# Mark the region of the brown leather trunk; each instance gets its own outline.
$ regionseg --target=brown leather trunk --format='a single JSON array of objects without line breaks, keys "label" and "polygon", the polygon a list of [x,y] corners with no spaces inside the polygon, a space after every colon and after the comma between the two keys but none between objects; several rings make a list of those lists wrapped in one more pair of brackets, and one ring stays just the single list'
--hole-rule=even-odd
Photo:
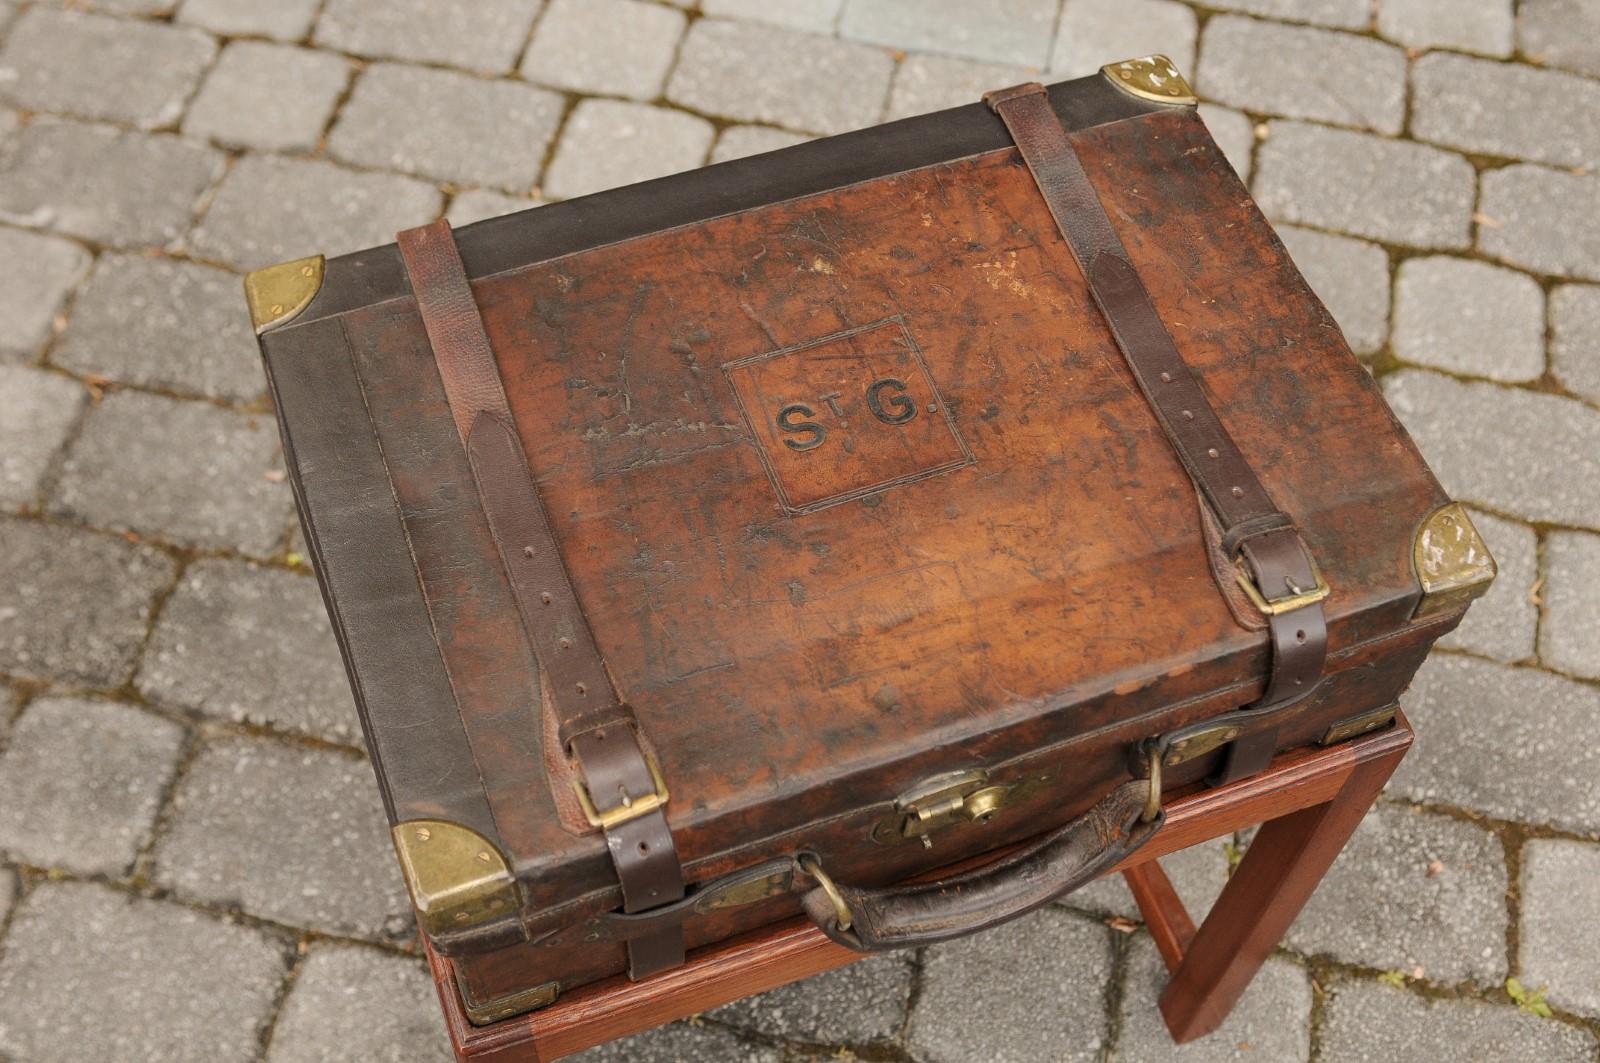
[{"label": "brown leather trunk", "polygon": [[[1267,721],[1203,729],[1261,698],[1275,655],[1265,617],[1242,590],[1216,521],[1146,397],[1005,123],[981,103],[471,225],[455,237],[525,462],[606,675],[670,793],[663,811],[691,896],[676,908],[689,948],[795,915],[811,880],[794,857],[813,853],[838,883],[875,888],[1066,825],[1118,786],[1148,777],[1153,747],[1169,790],[1209,778],[1252,736],[1268,753],[1374,728],[1492,570],[1462,513],[1453,507],[1181,92],[1169,103],[1126,92],[1109,73],[1051,87],[1048,97],[1160,321],[1264,491],[1291,521],[1326,582],[1327,661],[1309,693]],[[537,619],[525,621],[463,440],[468,436],[395,244],[327,261],[306,260],[252,275],[250,289],[302,518],[425,934],[451,962],[478,1017],[506,1014],[627,968],[622,894],[604,834],[585,820],[549,678],[541,688]],[[1183,743],[1149,744],[1198,723]]]}]

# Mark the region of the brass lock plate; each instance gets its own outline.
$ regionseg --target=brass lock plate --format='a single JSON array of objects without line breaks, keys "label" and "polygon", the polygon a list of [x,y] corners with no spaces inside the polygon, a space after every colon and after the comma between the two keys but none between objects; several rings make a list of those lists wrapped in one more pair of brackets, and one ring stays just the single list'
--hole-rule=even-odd
[{"label": "brass lock plate", "polygon": [[902,793],[896,800],[894,812],[878,821],[872,829],[872,839],[882,845],[917,839],[929,847],[934,834],[964,824],[987,823],[1007,807],[1035,793],[1050,780],[1050,773],[1031,774],[1010,782],[993,782],[983,768],[935,775]]}]

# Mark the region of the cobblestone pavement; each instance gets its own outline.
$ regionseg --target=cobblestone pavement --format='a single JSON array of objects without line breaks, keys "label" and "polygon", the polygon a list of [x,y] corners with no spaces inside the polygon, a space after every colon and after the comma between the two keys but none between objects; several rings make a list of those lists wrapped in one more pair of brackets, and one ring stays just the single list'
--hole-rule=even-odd
[{"label": "cobblestone pavement", "polygon": [[[303,553],[240,291],[239,272],[314,251],[347,252],[438,216],[470,220],[957,103],[1041,71],[1060,78],[1156,49],[1172,56],[1206,99],[1201,112],[1449,489],[1472,505],[1504,571],[1493,592],[1429,661],[1406,700],[1420,744],[1306,913],[1219,1034],[1176,1052],[1156,1017],[1160,965],[1120,882],[1100,882],[1063,907],[973,940],[871,961],[592,1053],[590,1060],[1390,1060],[1596,1060],[1600,1053],[1600,751],[1600,283],[1600,2],[1589,0],[722,0],[670,4],[631,0],[0,0],[0,711],[0,1060],[441,1061],[447,1055],[341,669]],[[1236,849],[1212,843],[1168,862],[1197,910],[1216,896]]]}]

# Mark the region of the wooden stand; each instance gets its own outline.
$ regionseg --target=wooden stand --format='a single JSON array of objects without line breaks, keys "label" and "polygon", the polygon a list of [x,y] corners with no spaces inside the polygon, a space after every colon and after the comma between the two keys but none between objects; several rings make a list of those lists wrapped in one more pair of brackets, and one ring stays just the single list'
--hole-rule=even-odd
[{"label": "wooden stand", "polygon": [[[1266,771],[1236,784],[1170,799],[1163,831],[1115,871],[1123,872],[1171,976],[1159,1006],[1175,1041],[1183,1043],[1216,1030],[1294,920],[1410,746],[1413,734],[1402,714],[1391,728],[1325,749],[1295,751],[1277,758]],[[636,984],[619,978],[580,988],[547,1008],[481,1028],[468,1024],[447,962],[428,953],[457,1057],[477,1063],[542,1063],[863,959],[828,940],[806,920],[795,920],[698,951],[681,967]],[[1160,857],[1258,823],[1264,824],[1207,917],[1197,929],[1157,861]]]}]

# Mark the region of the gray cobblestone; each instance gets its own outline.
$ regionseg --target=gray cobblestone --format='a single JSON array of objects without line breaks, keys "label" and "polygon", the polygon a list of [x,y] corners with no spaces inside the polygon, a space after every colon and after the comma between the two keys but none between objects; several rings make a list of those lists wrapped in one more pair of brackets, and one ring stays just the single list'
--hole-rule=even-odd
[{"label": "gray cobblestone", "polygon": [[1592,590],[1600,584],[1600,535],[1556,530],[1550,533],[1545,543],[1544,566],[1546,580],[1543,590],[1545,618],[1539,633],[1539,655],[1545,663],[1568,674],[1600,679],[1600,606]]},{"label": "gray cobblestone", "polygon": [[5,284],[0,286],[0,362],[31,359],[51,335],[55,316],[69,294],[89,268],[91,256],[81,248],[67,240],[0,226],[0,261],[28,263],[28,269],[12,271]]},{"label": "gray cobblestone", "polygon": [[1511,0],[1478,0],[1474,3],[1463,4],[1450,0],[1384,0],[1377,8],[1377,28],[1382,35],[1414,49],[1447,48],[1500,57],[1510,56],[1513,47],[1514,21]]},{"label": "gray cobblestone", "polygon": [[[1191,847],[1162,858],[1160,863],[1186,907],[1197,920],[1210,909],[1226,884],[1228,876],[1228,861],[1223,842],[1218,840]],[[1065,907],[1089,913],[1106,914],[1134,920],[1142,920],[1142,916],[1121,874],[1102,876],[1064,898],[1061,902]]]},{"label": "gray cobblestone", "polygon": [[91,10],[119,15],[158,16],[171,15],[179,0],[40,0],[44,4],[51,4],[70,8]]},{"label": "gray cobblestone", "polygon": [[1345,963],[1409,972],[1421,965],[1429,979],[1447,983],[1471,980],[1483,985],[1499,985],[1507,975],[1505,898],[1507,879],[1503,847],[1496,836],[1472,824],[1403,807],[1381,805],[1368,814],[1286,936],[1287,945],[1298,952],[1330,955]]},{"label": "gray cobblestone", "polygon": [[1538,578],[1537,539],[1534,530],[1526,525],[1474,510],[1471,519],[1489,547],[1498,567],[1497,578],[1483,598],[1474,603],[1459,626],[1440,640],[1439,645],[1468,651],[1510,662],[1533,658],[1538,609],[1533,599]]},{"label": "gray cobblestone", "polygon": [[1165,55],[1185,74],[1193,73],[1198,22],[1192,9],[1174,0],[1066,0],[1049,62],[1051,74],[1072,77],[1093,74],[1108,62],[1156,53]]},{"label": "gray cobblestone", "polygon": [[1561,165],[1591,167],[1600,162],[1600,83],[1570,73],[1436,52],[1419,59],[1414,66],[1411,129],[1417,138],[1467,151]]},{"label": "gray cobblestone", "polygon": [[63,120],[36,119],[12,137],[0,167],[0,220],[48,228],[104,244],[120,247],[171,243],[188,227],[200,194],[222,173],[224,159],[218,151],[174,136],[146,134]]},{"label": "gray cobblestone", "polygon": [[1347,29],[1361,29],[1369,26],[1373,5],[1367,0],[1207,0],[1207,6],[1219,9],[1244,12],[1276,19],[1317,24]]},{"label": "gray cobblestone", "polygon": [[[979,935],[931,947],[924,953],[922,992],[913,1009],[908,1038],[912,1052],[927,1063],[962,1063],[979,1058],[994,1063],[1033,1063],[1044,1058],[1063,1063],[1098,1059],[1109,1032],[1101,1001],[1112,970],[1111,931],[1095,922],[1055,909],[1046,909]],[[1049,986],[1051,999],[1071,1005],[1040,1009],[1038,987]]]},{"label": "gray cobblestone", "polygon": [[18,886],[16,874],[8,868],[0,868],[0,927],[3,927],[18,896]]},{"label": "gray cobblestone", "polygon": [[49,506],[54,512],[98,526],[125,529],[210,548],[235,548],[260,557],[274,549],[292,510],[292,498],[283,484],[267,477],[281,467],[277,434],[269,417],[137,392],[119,392],[109,395],[90,412],[83,429],[68,452]]},{"label": "gray cobblestone", "polygon": [[248,401],[261,397],[266,386],[237,275],[207,266],[165,258],[105,253],[76,301],[68,328],[50,357],[53,363],[80,373],[99,375],[118,382],[221,399]]},{"label": "gray cobblestone", "polygon": [[1252,157],[1255,145],[1254,124],[1248,116],[1236,110],[1211,103],[1201,103],[1197,110],[1218,146],[1241,179],[1248,185],[1252,170]]},{"label": "gray cobblestone", "polygon": [[1295,27],[1234,16],[1219,16],[1206,24],[1196,85],[1198,92],[1219,102],[1250,110],[1398,133],[1405,118],[1406,59],[1402,49],[1366,38],[1313,27]]},{"label": "gray cobblestone", "polygon": [[1554,374],[1571,391],[1600,404],[1600,287],[1581,285],[1562,285],[1552,292],[1549,301],[1551,332],[1550,355]]},{"label": "gray cobblestone", "polygon": [[781,1063],[785,1055],[781,1049],[748,1042],[726,1031],[691,1021],[677,1023],[579,1053],[571,1057],[571,1063],[722,1063]]},{"label": "gray cobblestone", "polygon": [[1278,233],[1309,285],[1330,311],[1353,351],[1358,354],[1370,354],[1380,349],[1388,339],[1390,304],[1389,258],[1383,248],[1363,241],[1291,226],[1278,226]]},{"label": "gray cobblestone", "polygon": [[[1528,519],[1600,528],[1600,506],[1592,486],[1600,480],[1600,412],[1568,398],[1476,382],[1463,382],[1424,370],[1405,370],[1383,378],[1383,392],[1444,485],[1454,496]],[[1461,432],[1461,425],[1483,426],[1476,432]]]},{"label": "gray cobblestone", "polygon": [[1420,247],[1465,248],[1470,242],[1470,224],[1474,198],[1474,170],[1462,156],[1417,144],[1296,122],[1271,122],[1266,142],[1258,148],[1254,190],[1264,213],[1274,219],[1339,230],[1354,235]]},{"label": "gray cobblestone", "polygon": [[1049,44],[1057,16],[1057,4],[1050,0],[848,0],[839,23],[839,33],[846,38],[899,49],[929,51],[988,61],[1041,68],[1047,63]]},{"label": "gray cobblestone", "polygon": [[864,1045],[893,1039],[904,1021],[912,983],[912,970],[904,954],[872,956],[863,961],[727,1005],[708,1013],[711,1018],[777,1038],[819,1044]]},{"label": "gray cobblestone", "polygon": [[874,123],[883,104],[894,64],[890,56],[880,49],[770,27],[703,18],[691,27],[680,49],[678,64],[668,83],[667,98],[678,104],[734,119],[782,125],[802,131],[829,134],[844,132]]},{"label": "gray cobblestone", "polygon": [[164,790],[176,768],[183,741],[183,728],[158,716],[116,703],[65,698],[41,698],[30,704],[16,724],[0,762],[0,846],[15,859],[40,867],[61,868],[82,874],[122,875],[128,871],[152,828]]},{"label": "gray cobblestone", "polygon": [[482,220],[530,208],[539,204],[538,200],[508,195],[490,190],[472,189],[454,195],[445,216],[454,229]]},{"label": "gray cobblestone", "polygon": [[1389,792],[1419,801],[1448,803],[1500,818],[1582,832],[1600,832],[1600,794],[1591,783],[1600,764],[1600,751],[1573,736],[1587,734],[1600,710],[1600,689],[1545,672],[1436,653],[1424,664],[1402,702],[1419,735],[1418,749],[1400,765]]},{"label": "gray cobblestone", "polygon": [[370,766],[363,760],[335,752],[292,747],[252,738],[225,738],[206,744],[176,791],[169,829],[156,848],[154,880],[183,896],[215,904],[236,904],[249,914],[325,932],[375,938],[401,939],[410,931],[409,901],[389,843],[389,834]]},{"label": "gray cobblestone", "polygon": [[323,944],[314,946],[306,958],[276,1024],[266,1063],[450,1063],[454,1058],[443,1026],[437,1016],[437,997],[424,963],[357,947]]},{"label": "gray cobblestone", "polygon": [[1305,969],[1282,957],[1269,958],[1221,1026],[1213,1033],[1184,1046],[1175,1046],[1159,1011],[1159,999],[1169,977],[1152,940],[1145,933],[1134,937],[1127,959],[1127,982],[1120,1003],[1121,1027],[1117,1044],[1109,1059],[1115,1063],[1148,1063],[1164,1059],[1187,1063],[1223,1063],[1258,1060],[1276,1063],[1303,1063],[1309,1058],[1312,988]]},{"label": "gray cobblestone", "polygon": [[563,113],[559,95],[513,81],[483,79],[462,73],[393,64],[374,64],[361,76],[328,139],[329,152],[338,158],[362,166],[392,169],[431,179],[525,191],[538,179],[540,162]]},{"label": "gray cobblestone", "polygon": [[237,41],[228,45],[204,82],[183,123],[183,133],[246,149],[310,151],[316,147],[324,128],[350,77],[350,63],[341,57],[307,49],[256,41]]},{"label": "gray cobblestone", "polygon": [[239,722],[258,724],[350,743],[359,736],[359,725],[316,583],[302,574],[213,558],[191,564],[160,617],[136,681],[139,690],[157,703]]},{"label": "gray cobblestone", "polygon": [[909,56],[898,65],[894,77],[886,118],[892,120],[977,102],[985,92],[1034,79],[1038,76],[1020,68],[941,56]]},{"label": "gray cobblestone", "polygon": [[[700,9],[707,15],[763,22],[787,28],[823,34],[833,33],[844,0],[701,0]],[[692,6],[692,2],[683,6]]]},{"label": "gray cobblestone", "polygon": [[233,925],[179,906],[131,897],[94,883],[41,884],[19,906],[0,961],[0,1051],[34,1063],[81,1063],[85,1060],[208,1063],[255,1058],[260,1030],[271,1009],[288,962],[284,947],[256,929]]},{"label": "gray cobblestone", "polygon": [[1404,361],[1502,381],[1530,381],[1539,378],[1545,371],[1545,312],[1543,291],[1530,276],[1482,262],[1445,256],[1409,259],[1398,268],[1393,343],[1394,353]]},{"label": "gray cobblestone", "polygon": [[1600,9],[1587,0],[1522,0],[1518,7],[1517,28],[1519,49],[1534,61],[1593,75],[1600,75]]},{"label": "gray cobblestone", "polygon": [[143,641],[153,597],[169,584],[175,565],[159,552],[105,535],[13,519],[0,519],[0,669],[30,678],[55,679],[111,687],[127,678]]},{"label": "gray cobblestone", "polygon": [[391,241],[395,232],[432,220],[439,212],[442,197],[435,188],[407,177],[352,172],[322,161],[247,155],[228,174],[208,212],[189,240],[197,253],[243,269],[253,269],[318,252],[332,256]]},{"label": "gray cobblestone", "polygon": [[706,120],[676,111],[629,102],[591,99],[582,101],[568,118],[541,190],[552,199],[570,198],[694,168],[703,163],[716,132]]},{"label": "gray cobblestone", "polygon": [[199,78],[216,53],[216,41],[199,30],[37,7],[26,11],[9,33],[0,58],[0,91],[7,100],[27,109],[122,121],[148,129],[174,124]]},{"label": "gray cobblestone", "polygon": [[710,161],[716,163],[776,150],[805,142],[812,138],[782,130],[759,126],[732,126],[724,129],[711,153]]},{"label": "gray cobblestone", "polygon": [[33,367],[0,365],[0,507],[11,511],[36,501],[46,469],[70,430],[77,421],[87,397],[84,387],[66,377]]},{"label": "gray cobblestone", "polygon": [[1489,255],[1534,271],[1600,281],[1600,177],[1555,171],[1538,166],[1518,164],[1483,174],[1479,211],[1490,221],[1479,224],[1477,247]]},{"label": "gray cobblestone", "polygon": [[315,28],[314,43],[374,58],[392,58],[444,64],[493,73],[508,72],[525,44],[531,26],[541,7],[541,0],[329,0]]},{"label": "gray cobblestone", "polygon": [[1520,959],[1523,982],[1529,988],[1547,987],[1545,996],[1550,1004],[1591,1017],[1600,1017],[1600,922],[1586,916],[1600,910],[1600,846],[1573,841],[1533,839],[1527,842],[1522,854]]},{"label": "gray cobblestone", "polygon": [[286,41],[301,40],[307,33],[323,0],[275,0],[271,3],[262,3],[258,0],[185,0],[177,12],[177,19],[226,36],[263,36]]},{"label": "gray cobblestone", "polygon": [[[647,100],[659,96],[686,24],[686,17],[676,10],[642,0],[550,0],[521,66],[521,74],[530,80],[577,92],[609,94]],[[606,26],[605,34],[596,34],[596,25]]]}]

